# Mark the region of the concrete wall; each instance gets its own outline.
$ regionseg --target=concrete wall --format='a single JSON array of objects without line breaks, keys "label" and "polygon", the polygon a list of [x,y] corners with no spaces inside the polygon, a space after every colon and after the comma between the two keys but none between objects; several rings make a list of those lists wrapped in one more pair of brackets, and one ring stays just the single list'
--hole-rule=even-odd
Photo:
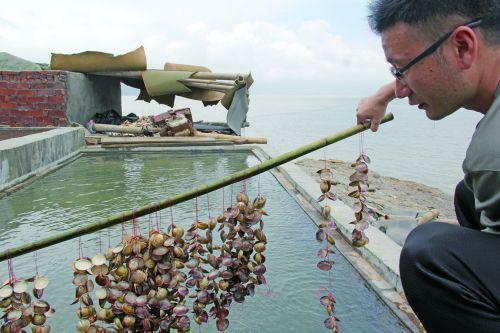
[{"label": "concrete wall", "polygon": [[85,145],[83,128],[72,127],[54,129],[41,133],[29,135],[22,137],[5,140],[0,142],[0,191],[21,182],[37,173],[44,171],[73,156]]},{"label": "concrete wall", "polygon": [[67,101],[66,114],[69,121],[78,123],[83,125],[90,120],[94,114],[104,112],[113,109],[121,115],[121,90],[120,81],[117,79],[101,76],[86,75],[81,73],[68,72],[67,89]]},{"label": "concrete wall", "polygon": [[36,127],[47,126],[65,126],[69,123],[74,122],[84,124],[96,113],[113,109],[121,114],[121,89],[119,80],[107,77],[89,76],[84,74],[64,71],[0,71],[0,124],[12,126]]},{"label": "concrete wall", "polygon": [[[53,129],[49,127],[0,127],[0,141],[5,140],[24,136],[34,134],[41,133]],[[0,146],[2,143],[0,142]]]}]

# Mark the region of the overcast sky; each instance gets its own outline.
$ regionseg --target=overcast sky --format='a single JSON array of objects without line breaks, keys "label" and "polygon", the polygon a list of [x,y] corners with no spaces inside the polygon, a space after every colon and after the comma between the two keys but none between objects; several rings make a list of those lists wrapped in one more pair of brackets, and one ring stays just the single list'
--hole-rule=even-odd
[{"label": "overcast sky", "polygon": [[145,47],[149,68],[162,68],[165,62],[205,65],[216,72],[252,72],[255,79],[252,93],[265,94],[305,94],[362,95],[372,92],[381,84],[390,79],[378,36],[371,32],[366,22],[368,0],[313,0],[189,1],[137,1],[125,0],[99,1],[95,0],[79,1],[11,1],[1,0],[0,23],[0,50],[36,62],[50,62],[50,53],[74,53],[91,50],[120,54],[130,51],[141,45]]}]

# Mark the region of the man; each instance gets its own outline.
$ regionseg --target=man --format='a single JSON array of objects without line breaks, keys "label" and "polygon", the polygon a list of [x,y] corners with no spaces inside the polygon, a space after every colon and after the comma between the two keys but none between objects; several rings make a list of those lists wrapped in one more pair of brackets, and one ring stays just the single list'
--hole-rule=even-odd
[{"label": "man", "polygon": [[460,226],[441,223],[430,223],[416,228],[409,234],[402,251],[400,261],[401,280],[407,299],[428,332],[500,332],[500,86],[500,0],[377,0],[371,2],[369,20],[372,30],[381,35],[383,49],[396,80],[380,89],[376,94],[361,101],[357,111],[358,124],[371,120],[371,130],[376,131],[389,102],[395,98],[408,98],[410,104],[424,110],[429,119],[439,120],[462,108],[485,114],[474,133],[463,164],[464,180],[458,184],[455,194],[455,207]]}]

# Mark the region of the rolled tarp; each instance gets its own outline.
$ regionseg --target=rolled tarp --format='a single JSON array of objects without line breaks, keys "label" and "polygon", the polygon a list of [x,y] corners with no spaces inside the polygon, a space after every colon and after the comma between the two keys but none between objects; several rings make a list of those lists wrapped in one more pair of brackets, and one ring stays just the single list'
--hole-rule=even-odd
[{"label": "rolled tarp", "polygon": [[170,63],[166,62],[164,66],[164,70],[167,71],[179,71],[200,72],[210,72],[212,71],[208,68],[203,66],[193,65],[182,64]]},{"label": "rolled tarp", "polygon": [[50,66],[52,70],[65,70],[84,73],[114,71],[123,71],[146,70],[147,66],[146,56],[143,46],[142,46],[137,49],[126,54],[115,56],[113,54],[94,51],[90,51],[74,54],[64,54],[52,53]]},{"label": "rolled tarp", "polygon": [[142,77],[148,94],[152,97],[173,94],[188,93],[192,90],[186,86],[178,81],[190,78],[193,72],[185,71],[173,71],[151,70],[146,71],[142,72]]},{"label": "rolled tarp", "polygon": [[[142,76],[146,91],[142,91],[137,99],[146,100],[148,96],[160,104],[165,104],[172,107],[175,99],[175,94],[186,98],[202,101],[206,105],[212,105],[216,104],[224,97],[224,93],[220,92],[203,89],[187,87],[185,84],[181,83],[182,80],[189,79],[195,72],[175,70],[149,70],[143,72]],[[183,65],[183,66],[200,67],[200,66]],[[182,67],[186,69],[189,67]]]},{"label": "rolled tarp", "polygon": [[228,111],[232,103],[234,96],[235,92],[237,91],[243,87],[246,87],[248,93],[248,90],[253,83],[254,81],[252,76],[250,73],[245,77],[243,77],[243,80],[236,83],[234,87],[233,87],[225,93],[224,97],[221,99],[221,103]]}]

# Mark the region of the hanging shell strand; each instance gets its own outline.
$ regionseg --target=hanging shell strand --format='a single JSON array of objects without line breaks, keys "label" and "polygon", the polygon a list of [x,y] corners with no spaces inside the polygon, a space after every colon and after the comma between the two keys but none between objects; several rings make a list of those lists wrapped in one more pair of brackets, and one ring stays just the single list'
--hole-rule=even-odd
[{"label": "hanging shell strand", "polygon": [[[229,325],[229,308],[232,302],[242,303],[246,297],[254,295],[256,286],[265,283],[264,273],[266,272],[264,252],[266,248],[267,239],[264,233],[262,217],[268,214],[263,210],[267,199],[259,194],[252,202],[245,193],[238,193],[236,206],[227,208],[219,217],[203,221],[196,219],[187,230],[173,223],[164,233],[153,229],[147,237],[125,235],[121,244],[108,250],[105,255],[97,254],[93,259],[81,258],[72,265],[75,271],[73,282],[77,288],[74,305],[79,302],[77,330],[81,332],[169,332],[173,330],[188,332],[193,324],[200,325],[207,322],[210,317],[216,319],[216,326],[219,331],[226,331]],[[100,308],[96,311],[90,294],[93,290]],[[217,246],[214,241],[216,231],[220,234],[221,244]],[[94,284],[89,277],[93,277],[98,287],[94,289]]]},{"label": "hanging shell strand", "polygon": [[349,178],[350,181],[349,186],[356,188],[347,195],[356,199],[353,207],[355,214],[355,221],[351,222],[355,227],[352,233],[352,237],[351,238],[353,246],[357,247],[361,247],[368,244],[369,240],[364,231],[369,227],[369,223],[371,219],[368,206],[366,204],[366,199],[365,195],[369,188],[368,179],[368,165],[370,162],[370,158],[366,154],[361,154],[351,166],[355,171]]},{"label": "hanging shell strand", "polygon": [[[21,279],[7,280],[0,288],[0,307],[4,312],[3,318],[4,322],[1,327],[0,331],[3,333],[18,332],[26,332],[23,329],[31,325],[31,331],[34,333],[49,333],[51,328],[46,322],[55,312],[48,303],[42,299],[43,293],[49,282],[48,276],[35,276],[26,280]],[[33,299],[28,291],[29,283],[33,283],[32,293],[35,299]]]},{"label": "hanging shell strand", "polygon": [[[333,235],[336,229],[336,224],[331,218],[331,206],[328,205],[328,200],[336,200],[336,195],[331,190],[332,173],[330,169],[326,167],[326,162],[325,167],[317,172],[320,176],[320,187],[322,194],[318,199],[318,202],[325,201],[322,211],[323,222],[319,225],[319,229],[316,233],[316,240],[321,244],[321,248],[317,252],[318,261],[317,268],[323,271],[331,271],[333,267],[334,261],[330,259],[330,255],[334,253],[333,248],[335,243]],[[324,307],[328,315],[324,322],[325,327],[335,333],[340,332],[337,324],[338,318],[334,315],[335,307],[335,299],[333,295],[329,290],[320,294],[320,302]]]}]

